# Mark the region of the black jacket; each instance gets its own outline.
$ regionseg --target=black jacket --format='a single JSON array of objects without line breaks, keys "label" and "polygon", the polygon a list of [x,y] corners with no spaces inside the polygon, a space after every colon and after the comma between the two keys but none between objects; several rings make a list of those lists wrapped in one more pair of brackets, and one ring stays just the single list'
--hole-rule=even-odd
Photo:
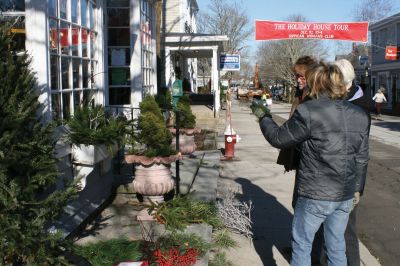
[{"label": "black jacket", "polygon": [[[369,119],[369,129],[371,125],[371,120],[370,113],[375,111],[375,103],[371,98],[364,94],[363,89],[359,86],[356,85],[352,86],[347,96],[347,100],[353,104],[358,106],[362,108],[368,115]],[[366,176],[362,176],[363,180],[361,180],[362,187],[359,187],[358,193],[359,191],[361,195],[363,195],[365,183],[367,181],[365,180]]]},{"label": "black jacket", "polygon": [[364,94],[363,89],[359,86],[355,85],[353,86],[352,86],[347,96],[347,100],[356,105],[364,109],[368,114],[375,111],[375,103],[371,98]]},{"label": "black jacket", "polygon": [[280,127],[270,118],[266,117],[259,122],[263,134],[270,144],[278,149],[300,144],[300,162],[298,176],[298,191],[299,196],[320,200],[341,201],[352,198],[355,191],[359,191],[364,185],[368,160],[368,142],[369,120],[368,115],[360,108],[344,100],[331,100],[325,94],[319,98],[305,102],[298,106],[292,117]]}]

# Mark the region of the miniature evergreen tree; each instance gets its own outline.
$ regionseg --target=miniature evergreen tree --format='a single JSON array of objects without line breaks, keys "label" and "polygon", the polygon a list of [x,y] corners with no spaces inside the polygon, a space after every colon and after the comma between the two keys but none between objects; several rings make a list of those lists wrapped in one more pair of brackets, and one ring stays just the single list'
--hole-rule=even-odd
[{"label": "miniature evergreen tree", "polygon": [[145,145],[146,150],[144,154],[149,157],[162,156],[168,156],[172,155],[177,152],[170,147],[172,140],[171,134],[167,128],[165,123],[160,109],[158,105],[153,96],[146,96],[140,104],[140,109],[141,113],[138,119],[138,131],[139,129],[138,140],[139,142]]},{"label": "miniature evergreen tree", "polygon": [[44,125],[38,115],[42,109],[38,99],[38,92],[35,87],[35,78],[29,66],[30,62],[26,54],[16,54],[9,26],[2,24],[0,29],[0,167],[0,265],[12,264],[51,265],[66,263],[60,252],[66,242],[61,239],[60,234],[49,233],[45,228],[61,214],[66,203],[74,192],[72,185],[65,190],[50,192],[59,174],[56,167],[56,160],[53,156],[54,152],[53,127],[49,124]]},{"label": "miniature evergreen tree", "polygon": [[177,105],[177,109],[181,112],[180,119],[175,123],[179,123],[179,127],[182,128],[194,128],[196,125],[196,117],[193,113],[190,104],[190,100],[188,96],[184,94],[179,100]]}]

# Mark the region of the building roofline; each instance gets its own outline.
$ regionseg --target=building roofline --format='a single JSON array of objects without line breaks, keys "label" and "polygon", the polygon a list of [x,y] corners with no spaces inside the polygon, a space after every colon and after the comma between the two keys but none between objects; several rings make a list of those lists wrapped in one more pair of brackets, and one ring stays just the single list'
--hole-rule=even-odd
[{"label": "building roofline", "polygon": [[387,17],[383,19],[372,24],[370,24],[369,29],[370,31],[375,30],[384,26],[387,24],[389,24],[396,21],[400,21],[400,13],[397,13],[389,17]]},{"label": "building roofline", "polygon": [[206,41],[213,42],[225,42],[229,41],[229,37],[225,35],[202,34],[197,33],[193,34],[183,33],[167,33],[165,37],[165,41],[166,43],[179,42],[208,42]]}]

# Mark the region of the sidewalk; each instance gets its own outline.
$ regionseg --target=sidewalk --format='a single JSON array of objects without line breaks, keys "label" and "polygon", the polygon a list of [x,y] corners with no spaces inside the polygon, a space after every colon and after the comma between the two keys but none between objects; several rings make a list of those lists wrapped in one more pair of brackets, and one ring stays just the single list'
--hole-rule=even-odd
[{"label": "sidewalk", "polygon": [[[234,236],[238,243],[238,248],[229,250],[226,257],[237,265],[290,265],[290,256],[288,249],[290,245],[291,226],[293,214],[291,203],[294,181],[294,172],[284,173],[283,167],[276,164],[276,159],[278,155],[278,150],[269,145],[262,135],[258,125],[247,104],[242,105],[234,101],[232,107],[232,126],[242,139],[240,143],[236,144],[235,150],[238,161],[222,162],[218,189],[229,188],[240,192],[245,200],[251,200],[254,207],[252,217],[255,236],[253,243],[241,236]],[[371,266],[380,265],[361,242],[361,255],[363,265]],[[290,104],[273,104],[272,109],[272,114],[278,115],[284,118],[288,116]]]}]

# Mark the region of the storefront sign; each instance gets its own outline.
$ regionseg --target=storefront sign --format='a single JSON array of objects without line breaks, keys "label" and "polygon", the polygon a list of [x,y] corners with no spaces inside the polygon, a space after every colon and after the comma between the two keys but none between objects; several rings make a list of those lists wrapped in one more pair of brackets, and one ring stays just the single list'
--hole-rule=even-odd
[{"label": "storefront sign", "polygon": [[256,20],[256,40],[266,40],[289,39],[316,39],[339,40],[348,40],[360,42],[368,42],[368,22],[351,22],[329,23],[301,22],[288,22],[274,21]]},{"label": "storefront sign", "polygon": [[385,58],[387,60],[397,60],[398,58],[398,50],[397,46],[388,46],[386,47]]},{"label": "storefront sign", "polygon": [[225,55],[221,55],[220,58],[220,70],[233,71],[240,71],[240,55],[235,54],[233,55],[227,54]]}]

